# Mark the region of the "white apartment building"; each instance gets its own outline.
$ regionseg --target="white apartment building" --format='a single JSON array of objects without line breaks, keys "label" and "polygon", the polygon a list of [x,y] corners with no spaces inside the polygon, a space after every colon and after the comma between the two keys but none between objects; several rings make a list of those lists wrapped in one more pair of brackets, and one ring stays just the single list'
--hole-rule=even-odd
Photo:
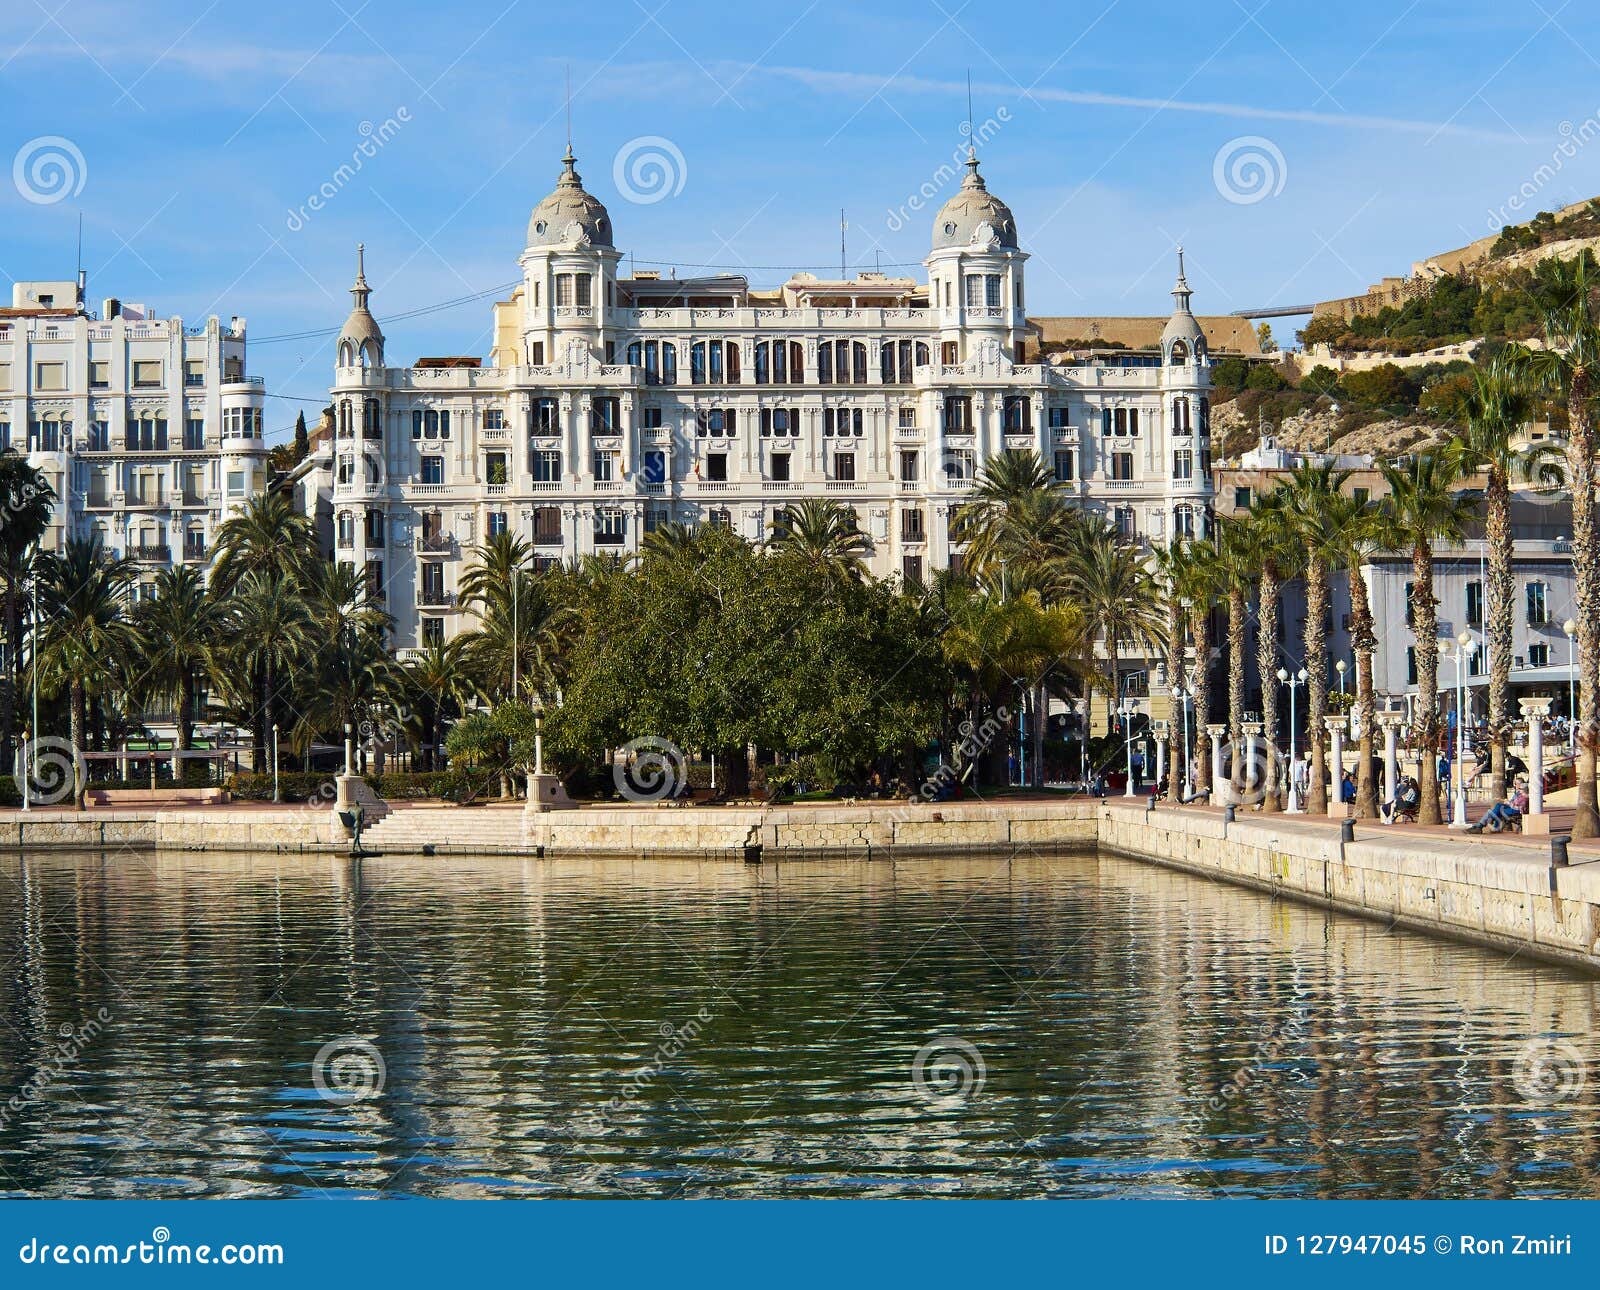
[{"label": "white apartment building", "polygon": [[158,570],[181,562],[208,566],[216,528],[266,484],[262,383],[247,376],[245,321],[235,316],[226,326],[214,315],[199,327],[186,328],[181,318],[156,319],[143,306],[107,299],[98,317],[85,310],[82,274],[76,281],[14,283],[10,309],[0,309],[0,450],[22,453],[49,480],[59,500],[43,547],[57,551],[67,537],[98,532],[107,551],[135,559],[147,567],[146,586]]},{"label": "white apartment building", "polygon": [[1026,310],[1027,262],[1011,210],[987,188],[974,155],[958,188],[933,220],[925,281],[869,273],[832,282],[799,273],[775,290],[755,290],[739,275],[682,280],[623,271],[608,212],[583,186],[569,149],[555,189],[532,209],[517,290],[496,306],[490,357],[420,359],[412,366],[389,366],[360,261],[351,312],[338,339],[333,397],[336,427],[328,458],[336,558],[364,566],[394,620],[397,647],[450,635],[466,625],[455,589],[477,543],[503,530],[524,536],[542,564],[637,549],[646,533],[667,522],[724,524],[761,541],[783,509],[806,497],[831,497],[853,508],[872,545],[872,572],[914,580],[962,558],[949,524],[986,462],[1006,449],[1035,448],[1085,508],[1103,514],[1131,538],[1162,542],[1172,533],[1203,533],[1209,505],[1209,346],[1180,263],[1170,318],[1148,320],[1149,344],[1138,349],[1087,346],[1058,353]]}]

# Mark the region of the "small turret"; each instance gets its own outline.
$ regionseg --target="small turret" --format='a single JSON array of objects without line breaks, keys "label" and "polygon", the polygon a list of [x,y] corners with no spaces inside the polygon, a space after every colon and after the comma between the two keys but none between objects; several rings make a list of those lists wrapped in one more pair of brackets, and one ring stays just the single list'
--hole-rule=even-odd
[{"label": "small turret", "polygon": [[1191,310],[1192,291],[1186,279],[1184,267],[1184,252],[1181,245],[1177,248],[1178,262],[1178,275],[1172,293],[1174,300],[1174,310],[1163,331],[1161,341],[1164,361],[1168,365],[1180,365],[1204,360],[1206,345],[1204,332]]},{"label": "small turret", "polygon": [[352,309],[342,329],[337,346],[339,367],[382,367],[384,363],[384,335],[369,308],[371,290],[364,276],[364,244],[358,244],[358,272],[354,283],[350,289],[353,299]]}]

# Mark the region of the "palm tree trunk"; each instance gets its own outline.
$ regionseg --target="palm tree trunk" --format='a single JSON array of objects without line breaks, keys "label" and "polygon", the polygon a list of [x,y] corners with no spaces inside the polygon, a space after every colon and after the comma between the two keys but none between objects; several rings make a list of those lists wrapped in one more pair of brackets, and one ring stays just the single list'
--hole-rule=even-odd
[{"label": "palm tree trunk", "polygon": [[1245,783],[1243,765],[1240,761],[1245,753],[1245,588],[1230,586],[1227,595],[1227,742],[1234,757],[1234,784]]},{"label": "palm tree trunk", "polygon": [[270,658],[263,660],[261,668],[261,699],[257,714],[253,733],[252,772],[259,775],[266,772],[265,752],[272,688],[272,670]]},{"label": "palm tree trunk", "polygon": [[1196,659],[1193,682],[1194,757],[1196,765],[1194,789],[1197,796],[1211,791],[1211,764],[1209,747],[1205,727],[1209,720],[1210,700],[1209,670],[1210,658],[1210,607],[1203,604],[1195,609],[1191,617],[1191,633],[1193,637]]},{"label": "palm tree trunk", "polygon": [[1356,667],[1356,698],[1355,711],[1359,732],[1356,806],[1355,816],[1362,819],[1376,818],[1378,813],[1377,788],[1373,767],[1374,746],[1373,729],[1375,718],[1373,671],[1376,638],[1368,591],[1359,561],[1353,561],[1349,573],[1352,637]]},{"label": "palm tree trunk", "polygon": [[1266,747],[1266,775],[1265,794],[1261,806],[1263,812],[1274,813],[1281,810],[1278,789],[1279,758],[1277,741],[1278,730],[1277,636],[1280,612],[1280,586],[1276,569],[1269,564],[1262,572],[1259,597],[1257,635],[1257,670],[1261,686],[1264,739]]},{"label": "palm tree trunk", "polygon": [[1488,699],[1491,748],[1491,797],[1496,803],[1505,799],[1507,744],[1512,724],[1508,710],[1512,644],[1513,540],[1509,517],[1509,482],[1504,472],[1494,468],[1489,474],[1486,496],[1485,533],[1488,547],[1487,642],[1491,662]]},{"label": "palm tree trunk", "polygon": [[1595,440],[1590,371],[1581,365],[1573,373],[1567,400],[1569,435],[1566,448],[1567,475],[1570,484],[1573,521],[1573,552],[1579,669],[1580,722],[1577,745],[1577,809],[1571,832],[1574,838],[1600,837],[1600,803],[1597,799],[1596,772],[1597,746],[1600,742],[1600,534],[1596,527],[1595,488]]},{"label": "palm tree trunk", "polygon": [[[1183,770],[1183,703],[1174,699],[1170,702],[1168,737],[1167,775],[1168,781],[1168,799],[1175,802],[1181,799],[1185,777]],[[1184,684],[1184,626],[1182,613],[1177,599],[1169,592],[1167,615],[1167,673],[1169,694]]]},{"label": "palm tree trunk", "polygon": [[1312,815],[1327,815],[1328,794],[1324,720],[1327,710],[1327,634],[1324,625],[1328,615],[1329,595],[1327,566],[1314,558],[1308,566],[1306,577],[1307,611],[1304,636],[1307,678],[1306,738],[1309,757],[1309,784],[1306,808]]},{"label": "palm tree trunk", "polygon": [[12,749],[20,674],[20,596],[18,590],[17,566],[13,565],[6,569],[3,614],[6,650],[5,676],[0,679],[0,751],[9,757]]},{"label": "palm tree trunk", "polygon": [[1414,545],[1412,560],[1413,581],[1412,596],[1416,667],[1418,679],[1417,699],[1412,723],[1419,764],[1418,781],[1420,792],[1418,823],[1436,825],[1441,823],[1437,766],[1439,730],[1438,693],[1437,603],[1433,587],[1433,560],[1431,547],[1424,542]]},{"label": "palm tree trunk", "polygon": [[85,745],[86,711],[86,695],[84,683],[80,677],[74,677],[69,686],[70,720],[70,734],[73,754],[74,799],[77,810],[85,810],[87,785],[85,764],[80,757]]},{"label": "palm tree trunk", "polygon": [[1042,789],[1044,782],[1043,754],[1044,750],[1044,729],[1049,707],[1049,693],[1042,678],[1034,689],[1034,714],[1031,728],[1032,786],[1037,789]]}]

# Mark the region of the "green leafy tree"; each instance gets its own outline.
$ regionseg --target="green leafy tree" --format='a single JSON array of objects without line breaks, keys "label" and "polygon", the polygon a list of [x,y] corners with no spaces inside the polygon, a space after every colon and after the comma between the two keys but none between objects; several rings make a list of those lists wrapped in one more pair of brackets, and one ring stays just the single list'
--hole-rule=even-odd
[{"label": "green leafy tree", "polygon": [[17,453],[0,453],[0,586],[6,662],[4,676],[0,680],[0,753],[10,753],[15,731],[15,716],[20,686],[23,651],[22,613],[32,585],[30,554],[47,530],[56,496],[45,477]]}]

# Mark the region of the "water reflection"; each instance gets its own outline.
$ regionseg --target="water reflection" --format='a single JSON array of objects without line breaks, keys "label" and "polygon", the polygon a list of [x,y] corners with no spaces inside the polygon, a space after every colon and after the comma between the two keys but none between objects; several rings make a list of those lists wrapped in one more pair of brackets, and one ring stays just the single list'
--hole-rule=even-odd
[{"label": "water reflection", "polygon": [[[363,1194],[493,1195],[988,1195],[1587,1196],[1597,1194],[1596,1087],[1568,1078],[1548,1105],[1528,1101],[1529,1044],[1562,1039],[1580,1077],[1595,1075],[1595,983],[1574,973],[1345,919],[1118,859],[1077,856],[763,866],[666,862],[51,855],[0,860],[0,1113],[0,1187],[8,1194],[113,1196]],[[324,1096],[332,1069],[313,1065],[330,1042],[369,1046],[382,1060],[354,1101]],[[918,1052],[932,1043],[943,1056],[975,1049],[981,1080],[953,1065],[913,1079]]]}]

